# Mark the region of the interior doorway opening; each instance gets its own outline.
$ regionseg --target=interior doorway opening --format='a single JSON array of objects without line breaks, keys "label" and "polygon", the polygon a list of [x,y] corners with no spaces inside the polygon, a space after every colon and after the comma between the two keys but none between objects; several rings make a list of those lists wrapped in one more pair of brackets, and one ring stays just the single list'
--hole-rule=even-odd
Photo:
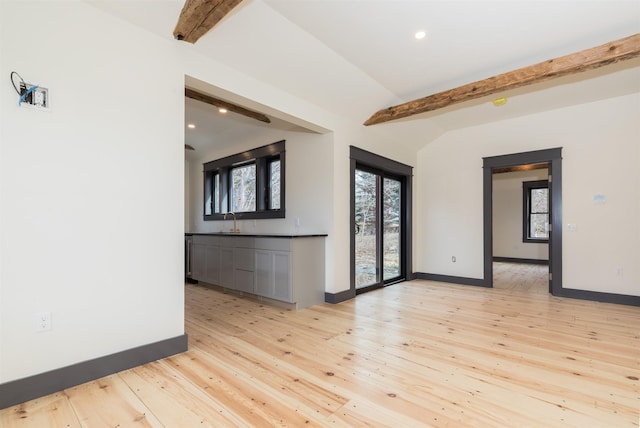
[{"label": "interior doorway opening", "polygon": [[548,284],[549,264],[549,229],[550,219],[549,162],[492,168],[492,182],[493,244],[492,248],[493,274],[493,287],[508,290],[534,294],[547,293],[551,291]]},{"label": "interior doorway opening", "polygon": [[503,168],[513,168],[519,166],[530,166],[544,164],[548,172],[548,229],[548,276],[549,292],[554,295],[561,295],[562,289],[562,165],[561,148],[549,149],[483,158],[483,198],[484,266],[483,285],[487,287],[493,287],[493,257],[494,239],[493,174]]}]

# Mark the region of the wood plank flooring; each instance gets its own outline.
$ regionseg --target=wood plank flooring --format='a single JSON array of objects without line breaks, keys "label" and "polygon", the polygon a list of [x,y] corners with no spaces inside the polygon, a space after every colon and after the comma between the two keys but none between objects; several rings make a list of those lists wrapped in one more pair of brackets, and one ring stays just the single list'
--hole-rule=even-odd
[{"label": "wood plank flooring", "polygon": [[549,265],[518,263],[493,262],[493,287],[499,289],[515,291],[519,293],[523,292],[528,293],[543,294],[545,295],[549,293],[549,283],[548,279],[549,271]]},{"label": "wood plank flooring", "polygon": [[299,312],[283,310],[199,286],[186,285],[186,326],[190,351],[0,411],[0,427],[115,427],[334,426],[419,427],[423,426],[540,427],[637,427],[640,419],[640,308],[559,298],[514,287],[489,289],[413,280],[359,296],[354,300],[336,305],[322,304]]}]

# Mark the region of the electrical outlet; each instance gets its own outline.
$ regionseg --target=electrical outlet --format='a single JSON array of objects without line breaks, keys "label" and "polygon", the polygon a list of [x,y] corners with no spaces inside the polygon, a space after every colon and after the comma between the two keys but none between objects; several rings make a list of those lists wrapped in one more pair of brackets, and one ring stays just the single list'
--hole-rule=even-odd
[{"label": "electrical outlet", "polygon": [[451,261],[454,263],[457,261],[456,256],[452,256]]},{"label": "electrical outlet", "polygon": [[623,276],[623,267],[621,266],[617,266],[615,269],[616,276],[621,277]]},{"label": "electrical outlet", "polygon": [[33,328],[35,332],[40,332],[47,331],[51,330],[51,312],[40,312],[34,314],[34,320],[33,318],[34,323]]}]

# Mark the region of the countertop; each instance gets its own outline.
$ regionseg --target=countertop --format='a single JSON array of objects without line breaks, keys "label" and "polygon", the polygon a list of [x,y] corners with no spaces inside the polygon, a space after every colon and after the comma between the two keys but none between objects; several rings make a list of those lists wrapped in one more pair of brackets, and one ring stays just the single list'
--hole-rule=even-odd
[{"label": "countertop", "polygon": [[201,235],[210,236],[221,236],[240,237],[273,238],[281,238],[292,239],[297,238],[320,237],[327,237],[329,234],[292,234],[270,233],[246,233],[242,232],[238,233],[224,232],[216,232],[204,233],[196,232],[192,233],[188,232],[184,234],[187,236]]}]

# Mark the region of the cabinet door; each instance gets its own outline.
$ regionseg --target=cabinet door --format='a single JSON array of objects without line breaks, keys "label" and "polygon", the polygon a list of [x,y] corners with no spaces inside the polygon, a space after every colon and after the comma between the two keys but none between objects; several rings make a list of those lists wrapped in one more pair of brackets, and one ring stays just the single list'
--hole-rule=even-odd
[{"label": "cabinet door", "polygon": [[234,289],[250,293],[255,293],[254,280],[254,272],[236,269],[234,273]]},{"label": "cabinet door", "polygon": [[192,278],[201,281],[205,281],[206,261],[206,246],[193,243],[191,251],[191,264]]},{"label": "cabinet door", "polygon": [[219,284],[219,247],[215,246],[205,246],[205,256],[206,262],[204,276],[204,281],[211,284]]},{"label": "cabinet door", "polygon": [[272,251],[273,261],[273,288],[274,286],[273,298],[289,302],[294,302],[291,278],[291,252]]},{"label": "cabinet door", "polygon": [[234,282],[234,248],[222,247],[219,250],[219,259],[220,263],[219,268],[219,279],[218,284],[224,287],[233,288]]},{"label": "cabinet door", "polygon": [[255,264],[254,256],[254,249],[250,248],[237,248],[236,246],[234,254],[234,265],[235,269],[239,269],[247,271],[254,271],[254,262]]},{"label": "cabinet door", "polygon": [[256,294],[267,297],[273,297],[274,293],[273,284],[273,255],[271,251],[267,250],[255,250],[255,290]]}]

